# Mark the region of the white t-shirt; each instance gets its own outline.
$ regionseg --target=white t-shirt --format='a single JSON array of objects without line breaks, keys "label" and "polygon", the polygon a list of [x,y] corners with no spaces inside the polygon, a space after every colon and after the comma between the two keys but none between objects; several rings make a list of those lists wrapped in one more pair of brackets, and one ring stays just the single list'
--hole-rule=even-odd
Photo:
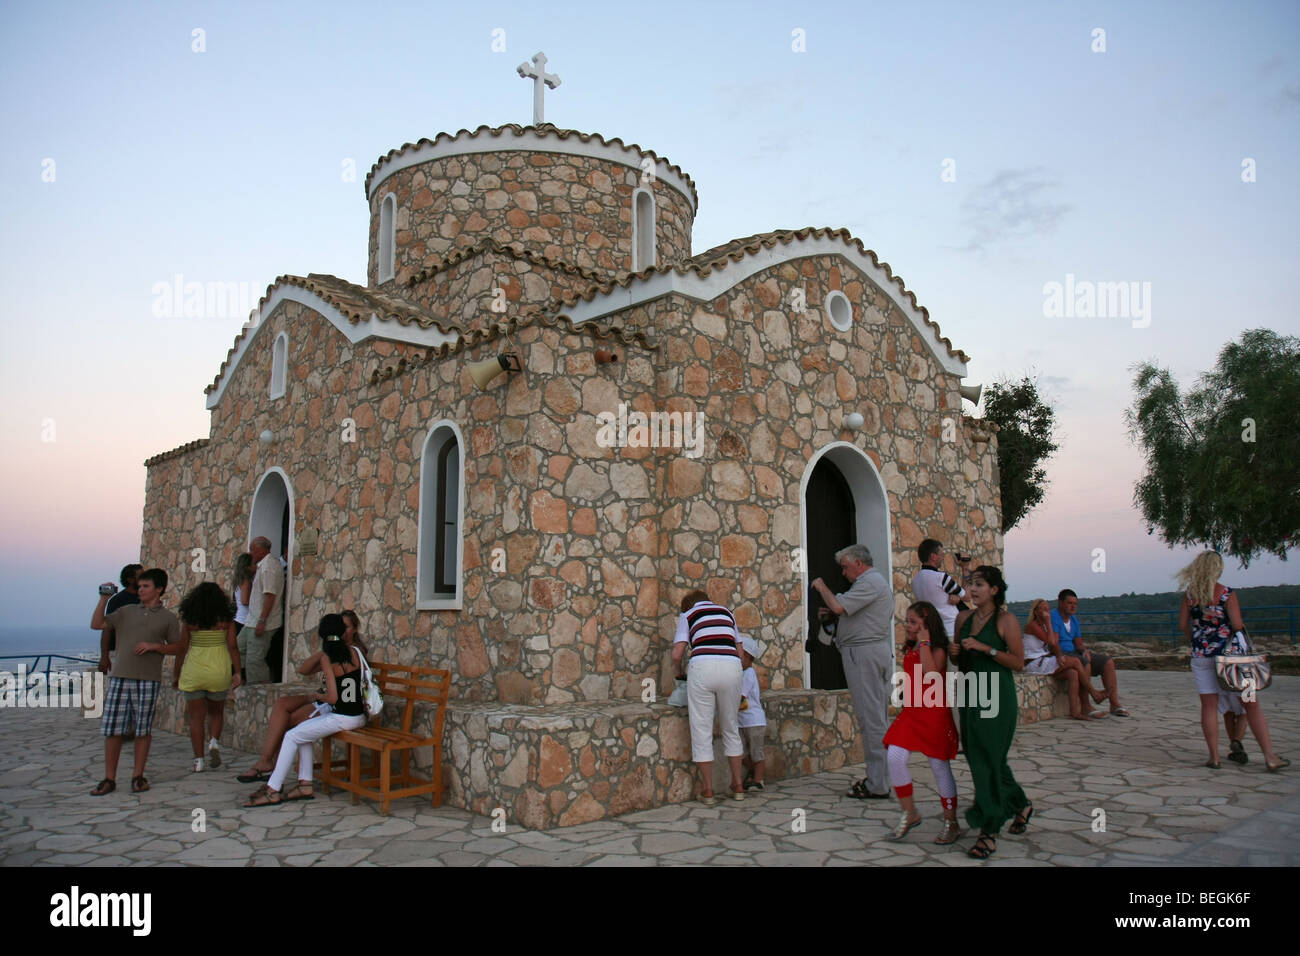
[{"label": "white t-shirt", "polygon": [[955,620],[960,609],[948,601],[949,594],[964,598],[966,594],[965,590],[946,573],[941,570],[925,567],[914,577],[913,588],[916,601],[926,601],[935,607],[943,621],[947,637],[951,639],[954,635]]},{"label": "white t-shirt", "polygon": [[754,667],[750,667],[743,670],[742,675],[741,693],[747,702],[747,708],[739,712],[739,727],[766,726],[765,713],[761,705],[759,685]]}]

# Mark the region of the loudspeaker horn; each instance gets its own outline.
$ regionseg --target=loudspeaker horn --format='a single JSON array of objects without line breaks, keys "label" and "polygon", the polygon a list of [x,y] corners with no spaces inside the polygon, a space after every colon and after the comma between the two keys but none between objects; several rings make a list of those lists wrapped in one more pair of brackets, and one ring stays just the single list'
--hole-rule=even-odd
[{"label": "loudspeaker horn", "polygon": [[963,384],[959,386],[959,392],[962,398],[968,400],[978,407],[982,392],[982,384],[970,385]]},{"label": "loudspeaker horn", "polygon": [[472,378],[479,390],[486,390],[489,384],[498,376],[504,372],[515,371],[521,371],[522,367],[517,356],[513,353],[504,352],[496,356],[467,364]]}]

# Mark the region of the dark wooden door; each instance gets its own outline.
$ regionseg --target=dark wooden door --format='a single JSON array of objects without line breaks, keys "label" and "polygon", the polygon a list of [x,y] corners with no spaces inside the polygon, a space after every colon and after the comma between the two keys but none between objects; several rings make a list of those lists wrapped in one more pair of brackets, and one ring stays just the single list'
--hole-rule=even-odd
[{"label": "dark wooden door", "polygon": [[[856,519],[853,495],[846,479],[838,467],[824,456],[815,467],[806,490],[807,543],[808,547],[806,558],[809,582],[821,576],[833,593],[842,593],[850,584],[843,575],[835,558],[837,551],[854,543],[856,535]],[[839,653],[833,645],[824,645],[816,636],[818,631],[817,608],[823,605],[819,594],[810,591],[808,603],[812,685],[813,689],[841,689],[847,686]]]}]

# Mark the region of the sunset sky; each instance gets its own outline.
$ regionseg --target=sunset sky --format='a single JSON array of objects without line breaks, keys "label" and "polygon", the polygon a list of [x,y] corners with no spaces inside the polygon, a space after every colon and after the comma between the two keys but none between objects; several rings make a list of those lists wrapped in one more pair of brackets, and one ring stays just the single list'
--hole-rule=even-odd
[{"label": "sunset sky", "polygon": [[[0,12],[0,175],[3,350],[0,425],[7,452],[0,482],[0,569],[7,626],[81,624],[89,619],[97,585],[139,552],[146,458],[208,434],[204,394],[247,314],[168,315],[155,290],[182,280],[242,284],[253,304],[278,274],[324,272],[365,284],[368,211],[362,182],[373,161],[395,146],[467,127],[531,122],[532,93],[514,67],[543,49],[563,85],[547,95],[546,120],[652,149],[693,176],[701,197],[693,250],[772,228],[845,227],[888,262],[956,346],[971,355],[968,383],[1036,373],[1060,420],[1048,500],[1006,539],[1006,573],[1013,601],[1072,587],[1084,596],[1167,590],[1187,555],[1150,536],[1130,501],[1142,463],[1123,426],[1135,362],[1156,360],[1189,385],[1225,344],[1253,326],[1299,335],[1300,268],[1300,6],[1294,3],[808,4],[386,4],[371,11],[346,3],[122,3],[7,4]],[[1148,315],[1051,315],[1044,287],[1069,283],[1135,282]],[[1235,585],[1295,583],[1296,566],[1267,558],[1242,571],[1230,560],[1224,579]],[[1106,549],[1106,573],[1092,573],[1093,549]]]}]

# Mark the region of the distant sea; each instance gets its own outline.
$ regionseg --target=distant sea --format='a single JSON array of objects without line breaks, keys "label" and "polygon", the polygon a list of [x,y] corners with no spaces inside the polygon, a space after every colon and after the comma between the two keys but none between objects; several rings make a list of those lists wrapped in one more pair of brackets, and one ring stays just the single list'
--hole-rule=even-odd
[{"label": "distant sea", "polygon": [[[33,655],[47,653],[60,654],[72,657],[91,657],[98,661],[99,651],[99,633],[84,626],[80,627],[59,626],[47,627],[32,626],[28,627],[0,627],[0,657],[11,655]],[[0,670],[11,671],[23,662],[16,660],[0,660]]]}]

